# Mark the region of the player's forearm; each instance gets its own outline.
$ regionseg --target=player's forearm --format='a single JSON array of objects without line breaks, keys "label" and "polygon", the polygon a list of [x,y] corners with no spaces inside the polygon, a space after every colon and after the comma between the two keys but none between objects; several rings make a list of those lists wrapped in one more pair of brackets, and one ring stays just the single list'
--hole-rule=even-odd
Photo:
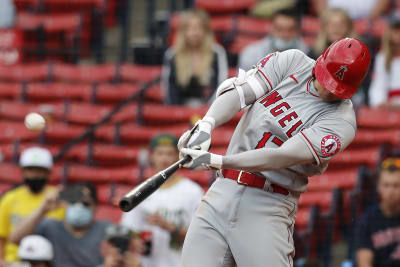
[{"label": "player's forearm", "polygon": [[276,148],[264,148],[252,150],[236,154],[223,156],[222,161],[222,168],[256,172],[286,168],[295,165],[315,162],[312,154],[302,141],[298,137],[289,139],[283,146]]},{"label": "player's forearm", "polygon": [[239,96],[236,90],[231,90],[227,92],[216,98],[210,107],[205,116],[206,117],[211,117],[215,119],[215,127],[217,127],[232,119],[240,110],[240,103]]}]

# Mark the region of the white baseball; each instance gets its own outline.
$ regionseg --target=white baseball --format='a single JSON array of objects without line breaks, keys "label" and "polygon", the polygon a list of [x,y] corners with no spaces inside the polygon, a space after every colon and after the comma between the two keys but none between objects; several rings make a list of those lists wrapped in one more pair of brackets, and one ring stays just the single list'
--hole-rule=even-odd
[{"label": "white baseball", "polygon": [[34,131],[38,131],[42,130],[45,126],[45,120],[40,114],[36,113],[29,113],[25,118],[24,122],[26,127],[30,130]]}]

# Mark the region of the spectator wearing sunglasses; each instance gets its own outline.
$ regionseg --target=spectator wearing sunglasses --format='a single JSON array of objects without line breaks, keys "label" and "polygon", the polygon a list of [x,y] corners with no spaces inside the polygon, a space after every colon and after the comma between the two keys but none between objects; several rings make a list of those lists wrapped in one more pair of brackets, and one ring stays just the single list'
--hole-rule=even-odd
[{"label": "spectator wearing sunglasses", "polygon": [[357,262],[357,266],[362,267],[367,267],[377,266],[381,267],[400,266],[400,157],[396,158],[387,158],[381,163],[381,167],[377,185],[377,189],[380,201],[377,205],[367,210],[358,223],[356,230],[356,245],[357,251],[356,256]]},{"label": "spectator wearing sunglasses", "polygon": [[[100,249],[105,230],[110,224],[106,222],[96,220],[94,215],[97,207],[97,194],[95,186],[90,183],[80,183],[68,187],[64,190],[60,192],[59,190],[47,196],[39,208],[35,210],[31,216],[17,225],[15,229],[11,234],[10,241],[18,244],[25,236],[32,234],[40,235],[46,238],[52,243],[54,252],[54,267],[93,267],[102,264],[103,260]],[[46,214],[61,205],[66,205],[66,215],[64,221],[57,221],[49,219],[43,219]]]}]

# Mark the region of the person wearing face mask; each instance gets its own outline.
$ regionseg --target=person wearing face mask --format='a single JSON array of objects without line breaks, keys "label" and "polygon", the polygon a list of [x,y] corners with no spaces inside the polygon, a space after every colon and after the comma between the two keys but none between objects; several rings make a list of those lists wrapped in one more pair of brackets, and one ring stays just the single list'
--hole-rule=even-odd
[{"label": "person wearing face mask", "polygon": [[[0,203],[0,267],[5,262],[14,262],[18,260],[17,254],[18,246],[7,241],[11,233],[18,223],[30,215],[41,203],[47,194],[51,194],[55,189],[53,186],[47,185],[53,165],[52,155],[47,149],[36,147],[32,147],[23,151],[19,160],[23,180],[23,184],[5,194]],[[64,209],[61,207],[53,210],[46,215],[49,218],[60,220],[64,219]]]},{"label": "person wearing face mask", "polygon": [[[10,236],[10,242],[19,243],[22,238],[33,233],[45,237],[52,243],[54,251],[54,267],[93,267],[102,264],[103,260],[100,248],[106,228],[111,224],[107,222],[95,220],[95,216],[97,205],[97,193],[94,184],[84,182],[69,186],[63,191],[58,190],[47,196],[41,205],[25,220],[17,226]],[[46,214],[59,206],[63,201],[66,205],[66,215],[64,221],[59,221],[48,219],[43,219]]]},{"label": "person wearing face mask", "polygon": [[277,51],[281,52],[290,49],[298,49],[308,54],[308,48],[300,37],[300,27],[299,29],[300,22],[296,12],[291,9],[285,9],[276,13],[273,18],[271,31],[268,36],[260,41],[251,44],[245,47],[239,56],[239,68],[246,70],[246,71],[250,69],[257,63],[259,59],[264,57],[269,54]]}]

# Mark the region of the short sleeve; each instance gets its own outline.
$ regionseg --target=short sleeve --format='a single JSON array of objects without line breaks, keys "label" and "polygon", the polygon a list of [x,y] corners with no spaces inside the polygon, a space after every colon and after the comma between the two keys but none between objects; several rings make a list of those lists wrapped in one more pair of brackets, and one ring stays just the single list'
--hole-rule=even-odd
[{"label": "short sleeve", "polygon": [[261,59],[257,64],[258,72],[269,90],[273,90],[278,84],[291,75],[295,74],[300,71],[305,67],[308,67],[313,60],[307,57],[304,53],[299,50],[295,49],[291,49],[281,52],[275,52],[268,55]]},{"label": "short sleeve", "polygon": [[138,232],[142,230],[141,227],[145,222],[145,216],[144,212],[141,208],[140,205],[133,210],[129,212],[123,214],[121,218],[120,225],[128,228],[134,231]]},{"label": "short sleeve", "polygon": [[355,136],[356,130],[354,126],[346,120],[340,119],[323,119],[310,127],[300,132],[300,135],[310,150],[314,157],[318,165],[328,162],[331,158],[341,151],[342,151],[351,143]]},{"label": "short sleeve", "polygon": [[10,228],[9,220],[10,214],[10,203],[9,196],[8,198],[6,194],[1,200],[0,203],[0,238],[7,238],[9,234]]},{"label": "short sleeve", "polygon": [[373,249],[373,246],[371,237],[371,233],[368,226],[368,216],[365,215],[361,217],[361,219],[357,222],[357,226],[354,235],[355,233],[355,247],[357,250],[362,248]]}]

